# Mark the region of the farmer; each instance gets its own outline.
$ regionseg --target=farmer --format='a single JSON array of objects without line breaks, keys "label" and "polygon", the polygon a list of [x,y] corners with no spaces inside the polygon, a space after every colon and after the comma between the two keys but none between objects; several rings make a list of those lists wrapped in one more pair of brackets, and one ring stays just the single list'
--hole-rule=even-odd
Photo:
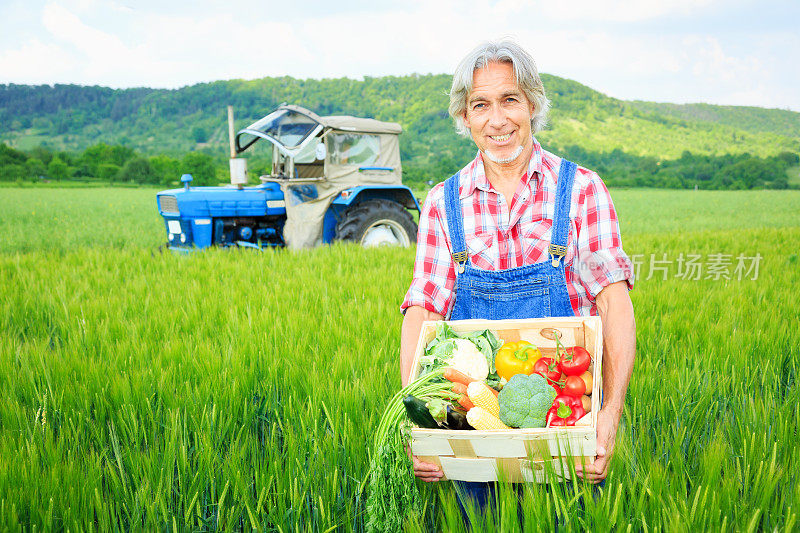
[{"label": "farmer", "polygon": [[[409,378],[414,352],[423,320],[508,319],[556,316],[600,315],[604,330],[603,405],[597,416],[597,455],[593,462],[577,469],[580,477],[597,484],[607,475],[635,355],[635,320],[628,292],[633,284],[633,266],[622,247],[616,212],[602,179],[595,173],[544,150],[533,135],[544,127],[549,103],[532,57],[513,41],[488,42],[471,51],[458,65],[451,87],[449,111],[460,135],[470,134],[479,151],[474,159],[456,174],[429,192],[420,216],[416,257],[412,282],[401,307],[404,313],[401,341],[401,373],[404,386]],[[443,474],[438,466],[412,458],[416,477],[426,481],[438,481]],[[481,502],[485,501],[486,484],[467,484],[467,491]]]}]

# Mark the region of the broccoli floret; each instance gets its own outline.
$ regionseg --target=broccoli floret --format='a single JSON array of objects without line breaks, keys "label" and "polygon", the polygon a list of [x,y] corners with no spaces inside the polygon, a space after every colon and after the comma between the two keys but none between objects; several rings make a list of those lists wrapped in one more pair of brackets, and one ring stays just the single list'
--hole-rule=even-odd
[{"label": "broccoli floret", "polygon": [[521,428],[540,428],[545,427],[546,415],[556,397],[556,392],[553,387],[548,384],[545,378],[538,374],[529,375],[517,374],[512,377],[499,393],[500,419],[509,426]]}]

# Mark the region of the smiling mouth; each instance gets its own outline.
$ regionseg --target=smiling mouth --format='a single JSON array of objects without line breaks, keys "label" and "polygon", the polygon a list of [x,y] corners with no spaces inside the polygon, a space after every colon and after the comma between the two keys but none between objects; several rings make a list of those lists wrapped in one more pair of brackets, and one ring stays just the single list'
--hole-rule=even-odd
[{"label": "smiling mouth", "polygon": [[491,139],[497,142],[504,142],[508,140],[511,136],[511,132],[506,134],[497,136],[489,136]]}]

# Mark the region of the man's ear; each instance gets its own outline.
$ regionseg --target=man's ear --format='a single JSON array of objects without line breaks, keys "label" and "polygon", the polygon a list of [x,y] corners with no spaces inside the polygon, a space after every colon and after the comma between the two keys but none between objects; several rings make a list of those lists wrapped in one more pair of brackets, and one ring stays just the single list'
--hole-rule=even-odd
[{"label": "man's ear", "polygon": [[462,115],[462,119],[465,127],[468,129],[470,128],[466,110],[465,110]]}]

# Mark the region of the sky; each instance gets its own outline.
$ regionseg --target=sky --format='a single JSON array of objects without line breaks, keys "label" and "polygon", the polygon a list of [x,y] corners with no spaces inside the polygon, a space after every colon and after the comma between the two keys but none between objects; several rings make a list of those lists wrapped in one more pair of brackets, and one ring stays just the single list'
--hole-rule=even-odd
[{"label": "sky", "polygon": [[175,88],[201,82],[237,78],[249,79],[287,75],[299,78],[353,77],[437,73],[451,73],[461,58],[480,42],[510,36],[531,52],[541,72],[570,78],[616,98],[682,103],[697,102],[730,105],[748,105],[800,111],[800,0],[623,0],[611,2],[576,0],[548,2],[513,0],[300,1],[120,0],[0,0],[0,83],[37,84],[71,83],[119,88],[140,87]]}]

